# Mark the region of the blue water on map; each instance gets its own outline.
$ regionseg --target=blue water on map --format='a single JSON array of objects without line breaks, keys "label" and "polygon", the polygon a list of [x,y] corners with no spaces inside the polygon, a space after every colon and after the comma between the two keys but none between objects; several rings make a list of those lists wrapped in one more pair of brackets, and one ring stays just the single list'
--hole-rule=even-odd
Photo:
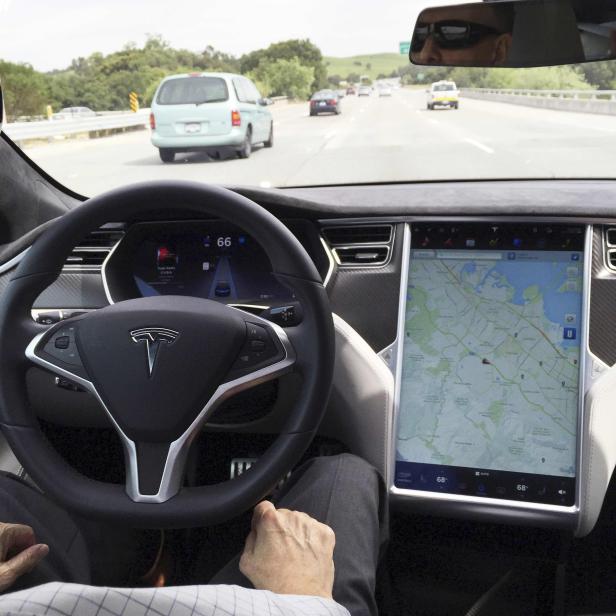
[{"label": "blue water on map", "polygon": [[[532,255],[533,260],[507,259],[499,261],[489,270],[474,290],[481,295],[486,286],[501,287],[512,287],[514,292],[512,300],[513,305],[524,306],[527,302],[523,295],[528,288],[536,285],[543,297],[544,313],[547,319],[563,327],[563,336],[568,335],[569,339],[564,338],[560,343],[563,348],[580,346],[583,267],[580,255],[576,261],[571,255],[580,253],[550,252],[525,253]],[[470,260],[460,271],[464,274],[471,274],[476,271],[476,264]],[[567,282],[571,285],[571,289],[567,289]],[[505,283],[501,277],[505,277]]]}]

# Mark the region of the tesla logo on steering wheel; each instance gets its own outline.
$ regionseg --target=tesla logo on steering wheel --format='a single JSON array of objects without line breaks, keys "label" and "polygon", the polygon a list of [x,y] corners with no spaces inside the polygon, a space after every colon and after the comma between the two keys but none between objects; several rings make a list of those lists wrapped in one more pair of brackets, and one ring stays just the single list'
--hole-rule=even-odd
[{"label": "tesla logo on steering wheel", "polygon": [[169,329],[160,327],[149,327],[132,330],[130,333],[131,339],[137,344],[145,342],[147,353],[148,373],[151,378],[153,371],[157,356],[161,343],[171,345],[176,339],[180,332]]}]

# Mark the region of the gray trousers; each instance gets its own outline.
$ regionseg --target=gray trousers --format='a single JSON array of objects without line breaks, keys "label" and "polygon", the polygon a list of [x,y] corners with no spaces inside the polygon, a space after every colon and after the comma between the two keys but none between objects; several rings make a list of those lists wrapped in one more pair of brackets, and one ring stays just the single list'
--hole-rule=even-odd
[{"label": "gray trousers", "polygon": [[[301,511],[332,527],[336,535],[334,558],[335,568],[334,599],[348,609],[352,616],[376,616],[377,610],[374,594],[378,561],[386,539],[387,527],[387,513],[384,484],[376,470],[360,458],[346,453],[338,456],[314,458],[294,472],[290,479],[273,499],[278,507]],[[51,581],[60,581],[90,584],[90,563],[87,548],[78,527],[69,515],[34,489],[9,476],[0,476],[0,522],[28,524],[34,528],[38,541],[50,544],[50,553],[35,570],[22,578],[13,590],[30,587]],[[253,588],[249,581],[238,569],[239,554],[210,580],[210,584],[233,584]]]}]

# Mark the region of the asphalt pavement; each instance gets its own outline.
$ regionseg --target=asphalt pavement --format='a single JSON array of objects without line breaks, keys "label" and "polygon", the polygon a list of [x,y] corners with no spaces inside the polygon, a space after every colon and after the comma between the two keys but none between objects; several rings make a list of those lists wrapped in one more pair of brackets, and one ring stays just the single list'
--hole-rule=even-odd
[{"label": "asphalt pavement", "polygon": [[242,160],[231,157],[216,161],[201,153],[178,155],[175,163],[163,164],[149,140],[149,129],[96,139],[68,140],[27,148],[26,153],[50,174],[77,192],[90,196],[111,188],[137,181],[176,178],[235,185],[288,186],[437,179],[616,177],[616,117],[539,109],[503,103],[461,98],[459,110],[426,110],[424,90],[393,90],[393,97],[345,97],[342,102],[342,114],[309,117],[307,103],[277,103],[271,107],[275,123],[275,145],[270,150],[257,146],[250,159]]}]

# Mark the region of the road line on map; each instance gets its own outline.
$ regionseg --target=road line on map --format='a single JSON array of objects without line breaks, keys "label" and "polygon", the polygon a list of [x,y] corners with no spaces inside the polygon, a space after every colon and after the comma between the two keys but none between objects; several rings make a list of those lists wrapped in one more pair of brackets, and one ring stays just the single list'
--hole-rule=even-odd
[{"label": "road line on map", "polygon": [[464,141],[469,144],[489,154],[494,154],[494,150],[480,142],[473,139],[467,138],[465,138]]}]

